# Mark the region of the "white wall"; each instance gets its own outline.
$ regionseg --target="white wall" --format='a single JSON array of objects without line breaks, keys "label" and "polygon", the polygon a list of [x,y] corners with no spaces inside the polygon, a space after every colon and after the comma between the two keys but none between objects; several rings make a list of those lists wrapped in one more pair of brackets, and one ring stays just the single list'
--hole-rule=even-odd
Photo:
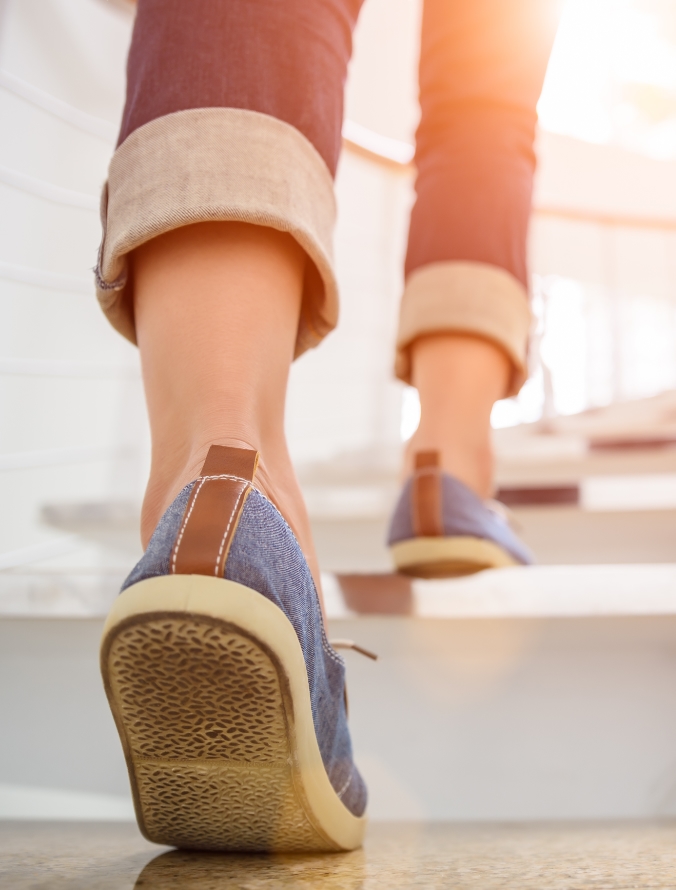
[{"label": "white wall", "polygon": [[139,497],[146,472],[146,439],[136,350],[109,329],[93,295],[92,274],[99,239],[98,196],[112,150],[123,98],[123,68],[131,22],[129,14],[99,0],[5,0],[0,37],[0,286],[0,499],[5,506],[0,516],[0,566],[4,568],[62,548],[65,561],[99,564],[101,554],[91,548],[65,556],[73,542],[44,528],[39,521],[40,506],[49,502]]}]

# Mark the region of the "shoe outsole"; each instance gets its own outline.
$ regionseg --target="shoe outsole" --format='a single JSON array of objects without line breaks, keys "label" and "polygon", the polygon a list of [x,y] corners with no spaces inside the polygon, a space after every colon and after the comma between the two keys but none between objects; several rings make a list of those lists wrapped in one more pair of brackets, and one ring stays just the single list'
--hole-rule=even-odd
[{"label": "shoe outsole", "polygon": [[502,547],[488,540],[467,536],[447,537],[420,537],[394,543],[390,548],[397,572],[410,576],[429,579],[435,578],[456,577],[472,574],[491,568],[498,568],[519,565]]},{"label": "shoe outsole", "polygon": [[356,849],[363,841],[366,819],[353,816],[334,791],[324,767],[314,731],[305,661],[295,631],[283,612],[261,594],[234,582],[197,575],[173,575],[144,580],[121,593],[105,625],[101,650],[101,668],[106,691],[124,749],[140,831],[151,841],[187,848],[229,851],[331,851]]}]

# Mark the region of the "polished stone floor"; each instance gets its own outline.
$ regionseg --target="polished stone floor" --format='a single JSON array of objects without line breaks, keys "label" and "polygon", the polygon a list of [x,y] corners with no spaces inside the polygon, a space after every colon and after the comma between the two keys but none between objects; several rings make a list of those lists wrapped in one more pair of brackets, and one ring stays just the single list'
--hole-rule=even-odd
[{"label": "polished stone floor", "polygon": [[372,824],[364,849],[349,854],[280,856],[203,854],[159,848],[143,840],[133,824],[0,822],[0,887],[10,890],[117,890],[139,888],[146,890],[264,890],[275,888],[320,888],[324,890],[396,890],[400,888],[482,888],[518,888],[524,890],[627,890],[637,888],[676,888],[676,821],[644,823],[588,823],[536,825]]}]

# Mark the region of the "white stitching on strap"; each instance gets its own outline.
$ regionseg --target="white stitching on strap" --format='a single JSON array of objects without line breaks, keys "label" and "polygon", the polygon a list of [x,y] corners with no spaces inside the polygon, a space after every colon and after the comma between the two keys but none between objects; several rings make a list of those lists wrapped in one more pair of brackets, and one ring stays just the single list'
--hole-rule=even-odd
[{"label": "white stitching on strap", "polygon": [[[222,479],[228,479],[241,482],[254,490],[259,491],[253,485],[251,481],[239,476],[228,474],[219,474],[221,475],[200,476],[195,481],[198,486],[189,511],[184,520],[175,544],[172,559],[171,572],[176,574],[176,567],[178,551],[189,519],[194,508],[197,497],[201,488],[206,481]],[[225,534],[224,539],[219,550],[218,562],[219,562],[227,532],[231,524],[234,514],[230,518]],[[218,564],[217,562],[216,575],[218,574]]]},{"label": "white stitching on strap", "polygon": [[327,638],[325,632],[323,625],[323,619],[322,621],[321,634],[322,646],[326,654],[335,662],[342,667],[345,667],[344,659],[337,653],[333,651]]},{"label": "white stitching on strap", "polygon": [[176,565],[178,552],[187,524],[193,510],[200,490],[205,480],[203,477],[200,481],[196,491],[189,510],[185,518],[175,544],[172,560],[172,565],[171,569],[172,573],[176,573]]},{"label": "white stitching on strap", "polygon": [[245,479],[245,478],[230,474],[220,474],[218,475],[202,476],[198,478],[205,481],[211,480],[228,479],[244,483],[249,486],[257,490],[253,484],[251,480]]},{"label": "white stitching on strap", "polygon": [[348,777],[347,781],[337,793],[337,796],[341,799],[344,794],[349,786],[352,780],[353,776],[353,771],[351,767],[349,778]]},{"label": "white stitching on strap", "polygon": [[[231,524],[241,502],[244,494],[250,486],[250,483],[245,480],[240,480],[245,483],[238,496],[234,506],[223,536],[219,549],[215,566],[214,573],[217,578],[219,575],[219,569],[220,561]],[[223,477],[214,477],[218,479]],[[215,478],[213,477],[204,477],[207,478]]]}]

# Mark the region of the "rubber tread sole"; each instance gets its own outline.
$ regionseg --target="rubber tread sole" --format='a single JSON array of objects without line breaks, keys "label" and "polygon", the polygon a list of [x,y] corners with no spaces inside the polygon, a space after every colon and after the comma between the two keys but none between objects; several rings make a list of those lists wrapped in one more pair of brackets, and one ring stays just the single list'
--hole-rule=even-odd
[{"label": "rubber tread sole", "polygon": [[202,576],[177,575],[145,580],[125,591],[117,601],[104,630],[100,662],[104,683],[125,753],[141,833],[154,842],[195,849],[234,851],[319,851],[353,849],[361,844],[366,820],[352,815],[337,797],[324,770],[314,732],[305,664],[294,629],[280,609],[256,592],[230,581]]}]

